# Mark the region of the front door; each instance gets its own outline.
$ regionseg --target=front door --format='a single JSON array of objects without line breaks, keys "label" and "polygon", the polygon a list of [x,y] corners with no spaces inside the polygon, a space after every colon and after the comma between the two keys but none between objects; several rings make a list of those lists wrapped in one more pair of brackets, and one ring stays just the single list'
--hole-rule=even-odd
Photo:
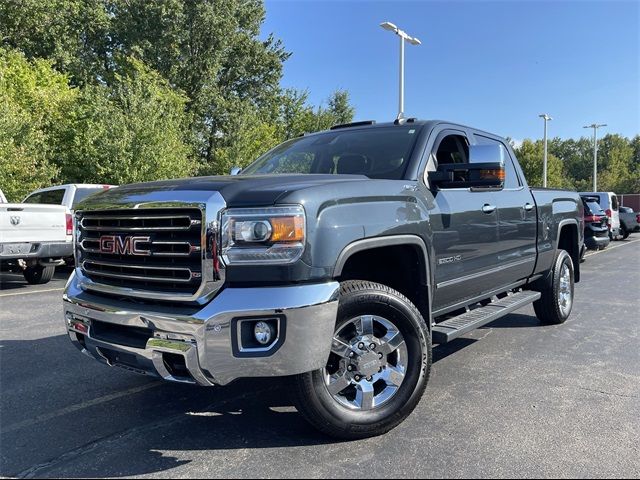
[{"label": "front door", "polygon": [[[433,239],[435,271],[434,276],[436,287],[433,302],[433,310],[437,312],[464,300],[478,296],[497,287],[498,283],[492,270],[498,265],[499,244],[498,239],[498,216],[497,205],[500,192],[482,191],[472,191],[466,188],[432,190],[434,204],[430,214]],[[464,163],[469,161],[469,139],[465,132],[456,130],[445,130],[439,134],[433,147],[430,161],[436,164],[449,163]]]}]

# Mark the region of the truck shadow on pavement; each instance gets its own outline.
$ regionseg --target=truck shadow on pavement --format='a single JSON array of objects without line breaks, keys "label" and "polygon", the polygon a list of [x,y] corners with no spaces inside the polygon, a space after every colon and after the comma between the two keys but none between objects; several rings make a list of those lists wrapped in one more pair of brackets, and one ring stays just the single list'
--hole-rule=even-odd
[{"label": "truck shadow on pavement", "polygon": [[23,277],[22,273],[0,272],[0,291],[24,290],[26,291],[30,289],[42,289],[62,287],[72,273],[73,269],[70,267],[58,267],[55,273],[52,281],[53,283],[41,285],[30,285]]},{"label": "truck shadow on pavement", "polygon": [[[195,462],[199,465],[207,461],[222,476],[233,471],[231,464],[242,461],[248,449],[268,449],[272,466],[287,461],[287,447],[316,446],[342,443],[315,431],[293,407],[293,379],[242,379],[224,388],[201,388],[160,382],[101,365],[83,356],[70,344],[66,334],[34,340],[0,340],[0,382],[3,391],[0,404],[0,476],[58,476],[74,478],[129,476],[160,473]],[[451,343],[434,347],[434,364],[475,343],[475,339],[461,338]],[[524,315],[511,315],[491,327],[506,328],[537,325],[537,319]]]}]

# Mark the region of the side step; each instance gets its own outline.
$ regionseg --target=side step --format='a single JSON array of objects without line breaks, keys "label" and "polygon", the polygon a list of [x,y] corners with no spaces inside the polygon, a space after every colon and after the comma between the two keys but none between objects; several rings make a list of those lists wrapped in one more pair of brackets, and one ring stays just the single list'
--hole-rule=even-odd
[{"label": "side step", "polygon": [[485,306],[474,309],[435,325],[432,329],[432,333],[433,343],[443,344],[451,341],[466,333],[481,327],[489,323],[525,306],[539,299],[541,296],[540,292],[530,291],[520,291]]}]

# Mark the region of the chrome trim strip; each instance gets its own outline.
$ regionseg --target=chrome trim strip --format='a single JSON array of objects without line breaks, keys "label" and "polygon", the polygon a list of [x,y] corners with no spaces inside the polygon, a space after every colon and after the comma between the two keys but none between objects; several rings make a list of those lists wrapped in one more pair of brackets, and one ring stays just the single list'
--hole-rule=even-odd
[{"label": "chrome trim strip", "polygon": [[443,288],[447,287],[470,280],[488,275],[494,274],[503,270],[524,264],[529,263],[535,264],[536,256],[532,256],[529,258],[523,259],[506,264],[481,272],[470,274],[464,276],[449,280],[444,281],[437,284],[436,288]]}]

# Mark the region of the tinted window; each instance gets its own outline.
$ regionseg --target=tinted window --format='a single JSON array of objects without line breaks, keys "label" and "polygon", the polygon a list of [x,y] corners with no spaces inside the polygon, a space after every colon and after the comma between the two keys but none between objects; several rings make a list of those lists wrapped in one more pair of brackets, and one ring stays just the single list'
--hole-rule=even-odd
[{"label": "tinted window", "polygon": [[75,208],[76,205],[90,195],[103,191],[103,188],[76,188],[75,195],[72,204],[72,208]]},{"label": "tinted window", "polygon": [[633,211],[632,209],[628,207],[620,206],[619,209],[620,212],[625,213],[633,213]]},{"label": "tinted window", "polygon": [[595,200],[586,200],[588,201],[583,201],[583,203],[585,207],[585,214],[590,215],[598,215],[602,216],[606,215],[606,214]]},{"label": "tinted window", "polygon": [[499,145],[503,149],[505,154],[504,156],[507,160],[505,162],[505,178],[504,189],[518,189],[521,185],[513,161],[507,149],[503,143],[494,139],[493,139],[479,135],[475,135],[476,140],[479,145]]},{"label": "tinted window", "polygon": [[53,204],[60,205],[62,204],[65,192],[65,189],[56,189],[47,191],[39,192],[31,195],[26,198],[23,203]]},{"label": "tinted window", "polygon": [[354,174],[365,175],[371,178],[392,179],[399,179],[403,177],[421,127],[413,125],[386,127],[352,130],[337,130],[315,135],[297,138],[286,142],[268,152],[242,171],[242,175],[257,174],[281,174],[285,173],[316,174]]},{"label": "tinted window", "polygon": [[465,136],[452,134],[446,136],[441,140],[436,153],[436,158],[438,165],[447,164],[460,164],[469,162],[469,150],[468,141]]}]

